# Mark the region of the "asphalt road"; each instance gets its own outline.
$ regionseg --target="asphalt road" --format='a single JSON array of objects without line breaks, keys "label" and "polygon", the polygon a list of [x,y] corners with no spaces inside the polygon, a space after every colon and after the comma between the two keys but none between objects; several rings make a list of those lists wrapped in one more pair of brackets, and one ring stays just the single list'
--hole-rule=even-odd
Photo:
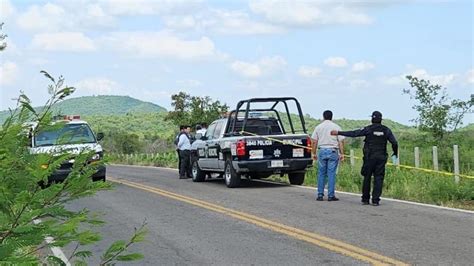
[{"label": "asphalt road", "polygon": [[[100,213],[107,224],[99,229],[104,239],[99,245],[91,247],[94,253],[102,253],[114,240],[130,238],[134,227],[140,226],[145,219],[149,231],[146,242],[132,246],[131,250],[144,253],[145,259],[135,264],[142,265],[316,265],[322,264],[341,265],[375,264],[379,263],[433,265],[474,265],[474,214],[383,200],[380,206],[361,206],[359,196],[339,194],[340,202],[315,202],[315,191],[298,187],[254,181],[246,181],[241,188],[228,189],[222,180],[215,179],[202,183],[193,183],[191,179],[179,180],[175,170],[118,166],[108,166],[107,172],[116,185],[114,190],[101,192],[93,198],[82,199],[70,205],[72,209],[87,209]],[[90,263],[98,262],[98,257],[90,259]],[[65,253],[71,252],[67,247]]]}]

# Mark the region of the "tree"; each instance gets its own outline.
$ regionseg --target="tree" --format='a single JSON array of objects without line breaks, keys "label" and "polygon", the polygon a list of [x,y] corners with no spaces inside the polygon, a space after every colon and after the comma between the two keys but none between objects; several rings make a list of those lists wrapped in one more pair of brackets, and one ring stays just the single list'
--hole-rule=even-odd
[{"label": "tree", "polygon": [[205,123],[209,124],[216,119],[218,119],[221,114],[227,112],[229,108],[226,104],[223,104],[219,101],[214,101],[208,96],[201,97],[199,96],[192,96],[184,92],[180,92],[171,97],[174,110],[169,112],[165,119],[173,121],[177,125],[193,125]]},{"label": "tree", "polygon": [[[10,111],[10,115],[0,129],[0,265],[34,264],[47,263],[65,265],[62,260],[52,255],[44,257],[37,251],[54,246],[63,247],[70,244],[75,246],[69,259],[82,266],[93,253],[83,248],[100,240],[100,235],[90,228],[104,223],[96,218],[88,210],[74,211],[66,209],[66,204],[76,199],[93,195],[100,190],[111,189],[111,184],[104,182],[93,182],[91,177],[97,168],[97,164],[88,163],[93,153],[85,151],[76,156],[66,152],[59,152],[55,154],[31,154],[29,148],[30,134],[57,126],[52,123],[53,118],[51,109],[54,105],[73,93],[75,89],[64,85],[64,80],[61,76],[57,81],[46,72],[41,72],[53,83],[47,88],[51,96],[44,108],[37,112],[31,105],[29,98],[23,92],[17,100],[17,108]],[[110,264],[116,261],[125,261],[142,258],[142,254],[132,253],[127,253],[127,248],[133,244],[144,240],[145,232],[144,225],[136,229],[129,241],[117,241],[111,245],[102,256],[102,265]],[[64,182],[47,185],[49,176],[60,167],[63,162],[74,158],[75,161],[71,172]],[[36,127],[32,128],[27,123],[32,120],[38,123]],[[52,237],[54,242],[45,242],[45,237]]]},{"label": "tree", "polygon": [[430,81],[411,76],[406,76],[410,85],[414,91],[407,89],[403,90],[404,93],[410,95],[411,99],[415,99],[416,103],[412,108],[418,112],[419,117],[411,121],[416,122],[421,130],[430,132],[437,141],[442,140],[446,133],[450,131],[455,131],[461,125],[465,114],[471,112],[471,109],[474,103],[474,96],[473,94],[469,100],[464,101],[457,99],[451,101],[447,94],[446,90],[447,89],[439,85],[431,84]]}]

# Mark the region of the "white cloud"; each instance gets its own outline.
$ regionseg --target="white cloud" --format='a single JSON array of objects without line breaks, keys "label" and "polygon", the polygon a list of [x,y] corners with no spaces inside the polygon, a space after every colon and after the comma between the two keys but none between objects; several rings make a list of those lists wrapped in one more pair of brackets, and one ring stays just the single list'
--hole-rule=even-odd
[{"label": "white cloud", "polygon": [[61,5],[47,3],[41,6],[37,5],[32,5],[24,12],[19,15],[17,19],[17,24],[21,29],[36,32],[76,31],[86,29],[96,30],[102,28],[109,28],[115,25],[116,21],[114,17],[106,13],[100,5],[96,4],[88,4],[82,1],[73,1],[69,2],[65,2]]},{"label": "white cloud", "polygon": [[284,31],[284,29],[267,23],[256,21],[250,17],[247,13],[240,11],[231,11],[216,9],[210,9],[198,14],[182,16],[172,16],[164,18],[164,22],[167,27],[178,30],[188,29],[189,30],[195,30],[201,32],[211,32],[226,35],[249,35],[266,34],[279,33]]},{"label": "white cloud", "polygon": [[196,29],[199,27],[198,23],[199,23],[195,17],[191,15],[186,15],[182,16],[168,16],[163,18],[163,21],[165,25],[169,28],[181,30],[192,29]]},{"label": "white cloud", "polygon": [[467,82],[473,84],[474,82],[474,69],[472,69],[468,71],[466,77],[467,75]]},{"label": "white cloud", "polygon": [[169,33],[163,32],[116,32],[105,37],[103,41],[106,45],[118,51],[127,53],[127,55],[147,58],[160,57],[165,57],[176,58],[185,60],[194,59],[200,59],[220,57],[222,55],[215,48],[214,43],[209,38],[205,37],[195,40],[183,40]]},{"label": "white cloud", "polygon": [[420,68],[416,68],[413,66],[409,65],[406,67],[410,68],[406,72],[396,76],[391,76],[382,78],[383,82],[388,85],[398,85],[396,86],[404,85],[408,85],[408,81],[406,78],[408,75],[422,79],[430,81],[431,84],[435,84],[440,85],[445,87],[458,81],[460,76],[460,75],[455,73],[445,74],[440,74],[434,75],[430,73],[425,69]]},{"label": "white cloud", "polygon": [[114,15],[154,15],[173,14],[191,12],[201,7],[203,1],[199,0],[99,0],[99,3],[109,12]]},{"label": "white cloud", "polygon": [[298,71],[298,73],[300,76],[308,78],[315,77],[319,76],[321,72],[321,69],[317,67],[303,66],[301,66]]},{"label": "white cloud", "polygon": [[457,74],[446,74],[434,75],[430,74],[424,69],[416,69],[409,74],[413,76],[422,79],[428,80],[433,84],[437,84],[442,86],[446,86],[452,82],[454,81],[454,80],[457,76]]},{"label": "white cloud", "polygon": [[18,67],[15,63],[8,61],[6,61],[6,62],[0,65],[0,85],[9,85],[13,84],[16,80],[19,72]]},{"label": "white cloud", "polygon": [[119,84],[116,82],[112,80],[106,78],[100,77],[96,77],[98,78],[88,78],[80,81],[74,84],[74,86],[78,91],[79,92],[88,93],[103,94],[101,95],[108,94],[117,94],[117,91],[121,90],[120,89]]},{"label": "white cloud", "polygon": [[364,72],[372,69],[376,67],[375,66],[373,63],[365,61],[361,61],[356,63],[352,66],[352,71],[355,72]]},{"label": "white cloud", "polygon": [[84,52],[97,50],[93,40],[89,38],[80,32],[60,32],[58,33],[44,33],[36,34],[33,39],[32,43],[32,47],[38,49],[48,51],[57,51],[80,52]]},{"label": "white cloud", "polygon": [[234,61],[230,66],[233,71],[245,77],[250,78],[257,78],[268,75],[272,74],[280,70],[287,64],[284,58],[280,56],[274,56],[272,57],[267,57],[263,58],[258,61],[254,62]]},{"label": "white cloud", "polygon": [[55,31],[59,30],[59,27],[64,26],[70,23],[69,21],[64,21],[64,17],[67,15],[65,11],[61,6],[49,3],[48,3],[43,6],[39,6],[35,5],[29,7],[27,11],[21,14],[20,15],[17,20],[17,23],[19,27],[25,30],[36,31]]},{"label": "white cloud", "polygon": [[0,3],[0,12],[1,22],[6,22],[7,24],[9,23],[9,19],[15,16],[16,12],[16,11],[15,7],[11,4],[9,0],[2,0]]},{"label": "white cloud", "polygon": [[342,67],[346,67],[348,64],[347,60],[343,57],[328,57],[324,62],[324,64],[330,67],[336,67],[340,68]]},{"label": "white cloud", "polygon": [[262,16],[268,21],[277,24],[296,27],[307,27],[321,25],[344,24],[369,24],[373,21],[369,16],[361,12],[356,5],[349,3],[342,3],[339,1],[329,2],[331,1],[294,1],[288,0],[282,1],[262,0],[260,1],[251,1],[249,5],[251,10],[255,13]]}]

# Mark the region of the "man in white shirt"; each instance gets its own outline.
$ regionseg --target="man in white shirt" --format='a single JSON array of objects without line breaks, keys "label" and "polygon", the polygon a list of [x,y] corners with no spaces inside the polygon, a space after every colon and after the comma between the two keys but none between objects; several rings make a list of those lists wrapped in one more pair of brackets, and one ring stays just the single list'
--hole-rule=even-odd
[{"label": "man in white shirt", "polygon": [[179,173],[180,175],[180,179],[190,178],[191,177],[190,156],[191,144],[189,135],[190,131],[190,126],[185,126],[184,129],[183,133],[180,134],[177,146],[179,150],[180,160],[181,160]]},{"label": "man in white shirt", "polygon": [[339,200],[335,195],[336,172],[339,161],[344,159],[343,141],[344,137],[340,136],[332,136],[330,131],[335,130],[341,131],[341,127],[333,122],[332,123],[333,113],[327,109],[323,114],[324,121],[317,126],[316,127],[312,135],[313,142],[312,147],[312,151],[314,160],[318,160],[318,183],[317,200],[322,202],[324,195],[324,189],[327,177],[328,185],[328,201],[337,201]]}]

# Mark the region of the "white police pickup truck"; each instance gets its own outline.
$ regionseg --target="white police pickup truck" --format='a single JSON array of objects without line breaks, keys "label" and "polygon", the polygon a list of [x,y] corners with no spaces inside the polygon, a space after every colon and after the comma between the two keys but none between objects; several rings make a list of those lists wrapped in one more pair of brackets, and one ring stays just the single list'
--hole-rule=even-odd
[{"label": "white police pickup truck", "polygon": [[[220,173],[224,177],[226,185],[230,188],[238,187],[242,176],[254,179],[264,178],[274,174],[287,175],[291,184],[301,185],[304,181],[306,170],[312,166],[311,147],[311,139],[306,132],[305,124],[300,105],[294,97],[282,97],[280,98],[255,98],[241,101],[237,104],[237,108],[225,119],[219,119],[211,123],[206,133],[196,145],[196,150],[192,160],[192,177],[194,182],[203,182],[207,174]],[[298,110],[299,130],[288,108],[289,103],[295,103]],[[284,107],[286,114],[280,112],[276,109],[279,105]],[[265,114],[274,114],[274,117],[270,117]],[[286,118],[287,127],[283,126]]]},{"label": "white police pickup truck", "polygon": [[[55,154],[68,153],[73,155],[77,155],[83,152],[92,152],[93,154],[87,163],[98,163],[97,171],[92,175],[93,181],[106,180],[106,168],[103,162],[103,148],[98,142],[104,137],[103,133],[94,134],[87,122],[80,119],[80,116],[64,116],[61,121],[53,122],[56,124],[61,123],[59,127],[54,127],[43,131],[39,131],[30,136],[30,154]],[[48,183],[64,181],[71,171],[75,161],[74,157],[62,163],[60,167],[48,178]],[[36,127],[35,123],[30,124],[32,128]],[[46,169],[49,165],[42,165]]]}]

